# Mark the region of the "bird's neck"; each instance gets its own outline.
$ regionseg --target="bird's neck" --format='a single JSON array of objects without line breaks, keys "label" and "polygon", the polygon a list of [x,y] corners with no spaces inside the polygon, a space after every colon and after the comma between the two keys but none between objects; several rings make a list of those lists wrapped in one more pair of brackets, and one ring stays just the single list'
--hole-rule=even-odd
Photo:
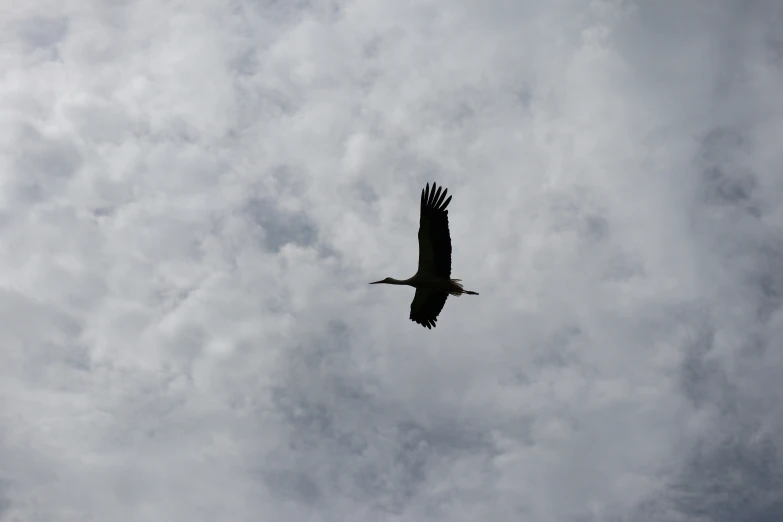
[{"label": "bird's neck", "polygon": [[410,285],[412,280],[408,279],[404,280],[400,280],[392,278],[389,278],[389,281],[387,281],[388,284],[401,285]]}]

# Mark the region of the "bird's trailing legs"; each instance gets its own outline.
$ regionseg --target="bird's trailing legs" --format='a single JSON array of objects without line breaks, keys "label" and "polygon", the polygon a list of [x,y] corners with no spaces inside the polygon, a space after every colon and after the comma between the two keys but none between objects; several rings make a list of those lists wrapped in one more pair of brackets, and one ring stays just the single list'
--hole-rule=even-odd
[{"label": "bird's trailing legs", "polygon": [[449,294],[453,296],[459,296],[463,294],[474,295],[479,295],[478,293],[473,291],[465,290],[460,282],[460,279],[450,279],[453,289],[449,291]]}]

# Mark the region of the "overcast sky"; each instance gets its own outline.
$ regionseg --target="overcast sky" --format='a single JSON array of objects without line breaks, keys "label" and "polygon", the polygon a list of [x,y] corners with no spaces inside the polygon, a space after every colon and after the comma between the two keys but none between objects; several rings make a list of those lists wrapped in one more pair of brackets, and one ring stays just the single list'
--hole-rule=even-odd
[{"label": "overcast sky", "polygon": [[[4,0],[0,22],[0,518],[3,522],[272,521],[778,522],[783,511],[783,8],[777,0],[453,0],[187,0]],[[432,180],[449,188],[453,274],[479,297],[450,298],[433,331],[408,320],[412,288],[367,285],[384,277],[408,278],[416,271],[419,191]]]}]

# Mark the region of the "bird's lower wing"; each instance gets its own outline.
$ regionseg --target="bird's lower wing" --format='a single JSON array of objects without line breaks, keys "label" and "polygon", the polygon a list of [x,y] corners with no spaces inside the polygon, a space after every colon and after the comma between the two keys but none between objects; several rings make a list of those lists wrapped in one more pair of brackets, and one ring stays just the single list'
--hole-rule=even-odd
[{"label": "bird's lower wing", "polygon": [[415,322],[430,329],[436,325],[437,318],[445,304],[448,294],[445,292],[424,288],[417,288],[411,307],[410,319]]}]

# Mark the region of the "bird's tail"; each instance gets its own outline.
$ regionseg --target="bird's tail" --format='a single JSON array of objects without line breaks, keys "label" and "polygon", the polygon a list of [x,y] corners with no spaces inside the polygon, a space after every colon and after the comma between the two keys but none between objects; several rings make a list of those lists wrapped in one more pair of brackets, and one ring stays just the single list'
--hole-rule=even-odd
[{"label": "bird's tail", "polygon": [[474,295],[479,295],[478,293],[473,291],[465,290],[460,282],[460,279],[451,279],[452,289],[449,293],[453,296],[459,296],[463,294]]}]

